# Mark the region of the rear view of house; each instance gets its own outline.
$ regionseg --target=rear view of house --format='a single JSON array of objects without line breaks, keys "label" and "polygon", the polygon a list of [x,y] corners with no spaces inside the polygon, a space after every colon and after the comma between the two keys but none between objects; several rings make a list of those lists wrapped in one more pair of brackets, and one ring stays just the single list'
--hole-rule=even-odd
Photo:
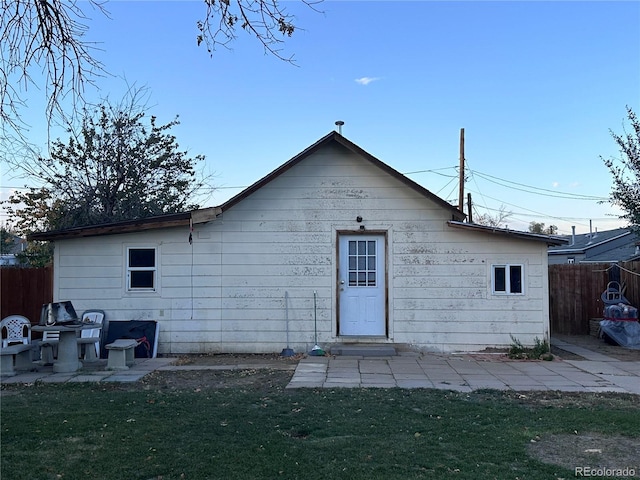
[{"label": "rear view of house", "polygon": [[546,236],[491,228],[465,223],[463,213],[334,131],[219,207],[135,221],[35,234],[32,239],[55,241],[54,300],[72,300],[77,309],[101,308],[111,320],[157,320],[160,325],[159,352],[166,354],[212,352],[280,352],[286,345],[298,352],[309,351],[315,343],[399,343],[430,351],[471,351],[510,345],[512,336],[529,345],[537,338],[549,339],[547,247],[561,242]]}]

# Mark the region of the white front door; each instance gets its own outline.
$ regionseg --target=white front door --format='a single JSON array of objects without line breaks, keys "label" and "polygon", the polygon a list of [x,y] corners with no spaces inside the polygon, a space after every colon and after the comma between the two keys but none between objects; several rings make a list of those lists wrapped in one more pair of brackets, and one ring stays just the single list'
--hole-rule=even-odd
[{"label": "white front door", "polygon": [[341,234],[339,238],[339,262],[338,285],[339,321],[339,334],[347,336],[377,336],[386,335],[386,327],[385,320],[386,316],[385,251],[385,236],[376,234],[369,235],[363,234]]}]

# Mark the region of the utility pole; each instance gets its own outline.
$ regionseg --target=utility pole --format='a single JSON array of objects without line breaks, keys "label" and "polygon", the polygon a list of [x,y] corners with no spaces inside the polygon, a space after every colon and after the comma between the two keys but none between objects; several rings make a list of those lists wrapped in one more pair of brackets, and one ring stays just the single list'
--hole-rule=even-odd
[{"label": "utility pole", "polygon": [[467,222],[469,223],[473,223],[472,214],[472,197],[470,192],[468,193],[467,194],[467,201],[468,213]]},{"label": "utility pole", "polygon": [[464,185],[465,169],[464,162],[465,164],[464,149],[464,128],[461,128],[460,133],[460,162],[459,173],[460,177],[459,184],[459,198],[458,209],[463,212],[464,210]]}]

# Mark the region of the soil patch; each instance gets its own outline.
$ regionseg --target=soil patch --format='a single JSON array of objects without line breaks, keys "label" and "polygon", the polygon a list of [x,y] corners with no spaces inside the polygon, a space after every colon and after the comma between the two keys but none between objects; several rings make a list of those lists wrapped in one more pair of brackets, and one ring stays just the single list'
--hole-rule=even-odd
[{"label": "soil patch", "polygon": [[209,366],[226,365],[232,366],[243,365],[270,366],[274,368],[278,368],[283,365],[296,365],[304,355],[300,354],[289,357],[284,357],[278,354],[272,353],[268,354],[189,354],[178,356],[174,364],[182,366],[195,365]]},{"label": "soil patch", "polygon": [[[247,391],[266,392],[271,392],[275,390],[283,390],[293,377],[294,370],[280,370],[265,368],[259,369],[225,370],[199,370],[177,371],[155,371],[145,376],[140,382],[145,389],[162,390],[183,390],[202,391],[214,389],[242,389]],[[141,388],[132,385],[131,388]],[[126,388],[127,384],[120,384]]]},{"label": "soil patch", "polygon": [[581,356],[561,349],[551,344],[550,350],[552,354],[555,357],[559,358],[563,360],[587,360]]},{"label": "soil patch", "polygon": [[[532,441],[528,446],[528,453],[533,457],[544,463],[558,465],[573,471],[577,468],[588,468],[592,470],[606,469],[634,471],[633,476],[640,474],[640,439],[614,435],[609,436],[595,433],[587,434],[551,434]],[[604,475],[597,475],[606,477],[619,476],[630,476],[630,474],[611,473]]]},{"label": "soil patch", "polygon": [[141,381],[143,388],[165,390],[196,390],[241,388],[246,390],[263,392],[284,389],[293,376],[296,366],[302,356],[283,357],[277,354],[193,354],[176,357],[174,365],[185,368],[185,370],[155,371],[145,376]]}]

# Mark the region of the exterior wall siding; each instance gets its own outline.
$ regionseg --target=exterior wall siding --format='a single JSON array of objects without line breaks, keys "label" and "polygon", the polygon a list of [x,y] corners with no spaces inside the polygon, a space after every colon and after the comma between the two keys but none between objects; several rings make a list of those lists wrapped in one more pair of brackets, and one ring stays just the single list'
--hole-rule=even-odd
[{"label": "exterior wall siding", "polygon": [[[448,212],[362,158],[336,147],[317,151],[223,213],[215,221],[195,226],[190,246],[186,227],[59,241],[56,246],[54,288],[55,300],[72,300],[78,311],[90,308],[104,309],[110,320],[150,319],[160,321],[159,353],[280,352],[286,345],[298,352],[309,351],[317,339],[321,345],[343,341],[337,334],[337,232],[355,231],[363,224],[368,232],[387,232],[388,338],[376,341],[412,344],[421,349],[439,351],[478,350],[490,346],[509,346],[512,335],[526,344],[548,335],[547,256],[545,244],[456,229],[447,226]],[[125,255],[127,246],[154,246],[159,251],[157,292],[126,292]],[[491,294],[491,267],[492,263],[516,263],[525,265],[525,294],[521,296],[497,296]],[[317,294],[317,309],[314,309],[314,290]],[[356,222],[356,216],[364,217],[361,224]]]}]

